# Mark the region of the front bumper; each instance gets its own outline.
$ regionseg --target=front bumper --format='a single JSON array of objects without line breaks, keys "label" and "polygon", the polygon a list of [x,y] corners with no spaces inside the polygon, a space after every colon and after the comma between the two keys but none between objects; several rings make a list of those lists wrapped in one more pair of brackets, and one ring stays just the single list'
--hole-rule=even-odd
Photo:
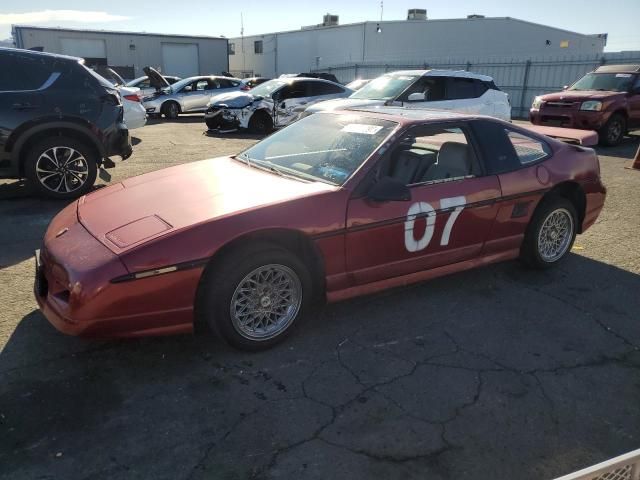
[{"label": "front bumper", "polygon": [[595,130],[599,130],[609,119],[610,113],[603,111],[589,111],[579,110],[579,106],[563,107],[549,107],[544,105],[539,109],[530,109],[529,118],[534,125],[551,126],[580,129]]},{"label": "front bumper", "polygon": [[[193,300],[204,267],[175,272],[170,274],[154,276],[129,282],[115,283],[111,281],[130,273],[119,257],[91,234],[78,219],[77,209],[80,202],[86,201],[83,197],[62,210],[52,221],[47,230],[41,250],[36,253],[36,272],[33,291],[41,312],[54,327],[61,332],[70,335],[107,338],[186,333],[193,331]],[[100,191],[87,195],[100,195]]]},{"label": "front bumper", "polygon": [[225,108],[211,106],[205,112],[204,118],[209,128],[217,128],[226,129],[241,128],[241,123],[236,114],[230,110]]}]

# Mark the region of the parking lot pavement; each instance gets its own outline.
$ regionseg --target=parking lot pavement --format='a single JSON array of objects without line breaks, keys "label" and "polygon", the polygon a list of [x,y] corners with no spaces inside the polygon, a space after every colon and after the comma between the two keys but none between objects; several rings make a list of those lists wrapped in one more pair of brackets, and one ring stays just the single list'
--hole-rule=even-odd
[{"label": "parking lot pavement", "polygon": [[[38,247],[47,223],[64,204],[31,198],[26,187],[10,180],[0,184],[0,378],[0,479],[79,479],[330,478],[531,479],[552,478],[633,449],[640,444],[640,236],[640,173],[622,168],[637,148],[637,137],[617,148],[600,150],[603,178],[609,190],[606,207],[597,224],[577,239],[572,255],[558,268],[542,272],[527,271],[515,261],[317,309],[283,345],[255,355],[233,351],[209,336],[185,336],[125,341],[87,341],[58,334],[39,313],[31,293],[33,274],[32,251]],[[110,171],[113,181],[170,165],[239,151],[257,139],[241,135],[204,137],[201,118],[187,117],[175,123],[154,122],[133,134],[139,139],[131,158]]]}]

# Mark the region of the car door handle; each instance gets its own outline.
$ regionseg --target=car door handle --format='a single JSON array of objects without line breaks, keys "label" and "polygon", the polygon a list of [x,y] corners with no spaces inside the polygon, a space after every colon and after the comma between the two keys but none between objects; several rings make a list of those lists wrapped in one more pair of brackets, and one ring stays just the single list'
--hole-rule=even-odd
[{"label": "car door handle", "polygon": [[36,106],[30,103],[26,102],[24,103],[16,103],[12,104],[12,108],[18,110],[26,110],[36,108]]}]

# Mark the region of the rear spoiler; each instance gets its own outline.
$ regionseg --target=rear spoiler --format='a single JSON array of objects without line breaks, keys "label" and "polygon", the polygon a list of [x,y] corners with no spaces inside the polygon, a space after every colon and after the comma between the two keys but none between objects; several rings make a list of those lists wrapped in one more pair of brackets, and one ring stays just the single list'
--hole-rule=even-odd
[{"label": "rear spoiler", "polygon": [[597,145],[599,140],[597,132],[590,130],[584,130],[545,126],[533,125],[518,125],[524,128],[539,134],[545,135],[564,142],[588,147]]}]

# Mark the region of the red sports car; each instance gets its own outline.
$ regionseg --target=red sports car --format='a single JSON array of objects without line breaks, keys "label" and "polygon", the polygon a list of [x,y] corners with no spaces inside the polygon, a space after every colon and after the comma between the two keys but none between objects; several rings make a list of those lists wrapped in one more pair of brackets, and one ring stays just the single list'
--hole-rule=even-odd
[{"label": "red sports car", "polygon": [[285,338],[314,299],[336,301],[517,257],[534,267],[548,267],[564,259],[576,236],[593,224],[604,204],[606,190],[600,179],[599,162],[593,149],[570,145],[494,118],[384,107],[379,109],[322,113],[310,116],[272,135],[238,155],[185,164],[132,178],[86,195],[60,212],[49,225],[41,251],[37,255],[36,298],[45,316],[63,333],[91,336],[136,336],[192,332],[195,325],[208,325],[235,348],[263,349]]}]

